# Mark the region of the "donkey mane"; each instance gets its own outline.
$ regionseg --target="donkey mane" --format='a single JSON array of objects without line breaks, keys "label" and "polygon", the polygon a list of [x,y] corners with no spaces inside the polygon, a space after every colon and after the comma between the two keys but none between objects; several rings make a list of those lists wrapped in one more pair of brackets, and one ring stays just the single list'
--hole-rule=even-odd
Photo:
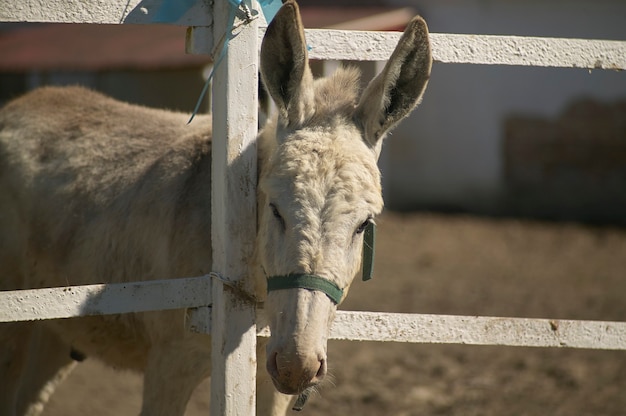
[{"label": "donkey mane", "polygon": [[[302,127],[315,127],[323,131],[335,129],[339,126],[347,125],[346,121],[352,118],[359,98],[361,73],[360,68],[349,66],[340,66],[331,76],[315,79],[313,84],[314,92],[314,106],[315,110],[310,117],[303,122]],[[264,167],[275,152],[277,145],[277,130],[279,129],[278,114],[274,114],[267,122],[263,129],[259,134],[258,145],[259,177],[261,177]],[[302,145],[307,146],[304,142]],[[318,148],[321,146],[313,146]]]},{"label": "donkey mane", "polygon": [[328,125],[328,120],[342,121],[352,116],[359,96],[361,72],[357,67],[340,67],[334,74],[328,77],[317,79],[314,84],[315,94],[314,92],[315,114],[309,121],[310,124],[317,124],[324,120],[324,124]]},{"label": "donkey mane", "polygon": [[[273,175],[278,178],[299,177],[298,183],[307,183],[307,190],[292,189],[291,192],[302,192],[308,194],[309,198],[319,199],[318,205],[322,205],[326,190],[334,188],[349,202],[357,195],[353,192],[358,188],[362,190],[371,188],[371,194],[359,196],[382,209],[378,176],[378,169],[375,163],[369,163],[372,151],[362,142],[360,134],[354,134],[352,124],[348,122],[353,117],[359,96],[361,72],[357,67],[340,67],[331,76],[316,79],[313,84],[314,111],[310,117],[302,122],[302,126],[317,134],[305,138],[292,137],[278,149],[276,130],[277,119],[270,121],[260,136],[259,146],[260,150],[259,165],[262,173],[259,177],[267,176],[264,168],[273,157],[285,161],[280,167],[274,167]],[[281,181],[271,181],[260,185],[282,190],[285,186]],[[324,187],[318,188],[316,193],[310,185],[314,183],[326,183]],[[265,154],[272,155],[266,159]],[[368,185],[362,186],[365,181]]]}]

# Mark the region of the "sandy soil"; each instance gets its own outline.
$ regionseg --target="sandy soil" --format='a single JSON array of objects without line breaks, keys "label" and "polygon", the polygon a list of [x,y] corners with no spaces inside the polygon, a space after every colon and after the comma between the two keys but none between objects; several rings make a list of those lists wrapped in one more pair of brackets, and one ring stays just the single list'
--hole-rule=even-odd
[{"label": "sandy soil", "polygon": [[[387,214],[379,218],[375,279],[366,283],[356,281],[343,309],[399,312],[610,320],[626,321],[626,230],[577,225],[420,214]],[[434,345],[331,341],[329,345],[330,379],[309,402],[301,415],[554,415],[605,416],[626,414],[626,353],[588,350]],[[96,362],[88,360],[79,366],[53,397],[44,415],[50,416],[98,415],[137,415],[140,404],[141,377],[108,369]],[[203,383],[188,406],[188,415],[208,415],[209,384]]]}]

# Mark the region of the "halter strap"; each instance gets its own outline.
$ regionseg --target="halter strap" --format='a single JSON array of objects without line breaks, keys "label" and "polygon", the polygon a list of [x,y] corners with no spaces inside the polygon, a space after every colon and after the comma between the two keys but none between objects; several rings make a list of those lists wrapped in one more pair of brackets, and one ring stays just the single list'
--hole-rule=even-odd
[{"label": "halter strap", "polygon": [[375,240],[376,230],[374,222],[370,222],[366,227],[364,231],[363,243],[362,264],[362,280],[365,281],[372,279],[373,275],[374,264],[375,244]]},{"label": "halter strap", "polygon": [[[333,282],[320,276],[308,274],[291,274],[287,275],[271,276],[267,278],[267,292],[278,290],[297,288],[320,291],[326,294],[336,305],[340,303],[343,297],[344,290],[340,288]],[[374,258],[375,224],[372,222],[367,225],[364,233],[362,267],[363,274],[362,279],[365,281],[372,279]]]},{"label": "halter strap", "polygon": [[297,288],[320,291],[326,294],[334,304],[339,304],[343,297],[344,291],[335,284],[329,280],[316,275],[304,274],[289,274],[291,275],[276,276],[272,276],[267,279],[267,289],[268,293],[275,290],[279,290]]}]

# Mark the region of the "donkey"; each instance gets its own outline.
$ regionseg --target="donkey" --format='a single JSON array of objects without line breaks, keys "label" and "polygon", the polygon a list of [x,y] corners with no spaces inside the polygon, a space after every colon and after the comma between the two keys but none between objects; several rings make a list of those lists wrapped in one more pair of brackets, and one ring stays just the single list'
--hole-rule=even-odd
[{"label": "donkey", "polygon": [[[330,77],[314,80],[309,67],[303,28],[296,2],[287,0],[269,26],[262,45],[260,67],[262,79],[278,110],[258,135],[258,229],[250,279],[255,279],[256,297],[264,301],[272,336],[259,344],[259,363],[265,362],[265,369],[259,369],[257,409],[258,414],[285,415],[292,397],[321,382],[327,371],[327,337],[338,304],[344,299],[360,265],[364,231],[383,207],[377,160],[385,134],[418,105],[427,84],[432,63],[427,26],[419,16],[411,21],[382,73],[359,95],[359,72],[343,67]],[[188,126],[184,114],[129,105],[79,87],[49,88],[38,89],[6,105],[0,112],[0,289],[4,290],[196,276],[211,272],[210,207],[211,119],[204,115]],[[210,374],[210,343],[205,335],[190,333],[183,328],[187,311],[181,310],[6,324],[0,327],[0,415],[38,414],[55,387],[81,358],[94,357],[116,368],[136,370],[145,373],[141,415],[183,415],[192,390]]]}]

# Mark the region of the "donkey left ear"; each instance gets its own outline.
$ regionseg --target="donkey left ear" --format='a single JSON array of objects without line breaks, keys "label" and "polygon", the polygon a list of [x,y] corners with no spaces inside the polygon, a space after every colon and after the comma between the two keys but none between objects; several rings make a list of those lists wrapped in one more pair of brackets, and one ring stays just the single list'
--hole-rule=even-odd
[{"label": "donkey left ear", "polygon": [[420,102],[430,76],[432,61],[427,25],[421,17],[416,16],[408,25],[399,42],[382,72],[370,82],[363,94],[355,112],[356,121],[363,127],[365,142],[379,153],[381,148],[382,140],[386,133],[411,112]]},{"label": "donkey left ear", "polygon": [[298,6],[294,0],[286,0],[268,27],[261,46],[260,65],[262,78],[267,90],[276,104],[282,120],[286,125],[297,126],[313,111],[313,78],[309,67],[307,49],[303,27]]}]

